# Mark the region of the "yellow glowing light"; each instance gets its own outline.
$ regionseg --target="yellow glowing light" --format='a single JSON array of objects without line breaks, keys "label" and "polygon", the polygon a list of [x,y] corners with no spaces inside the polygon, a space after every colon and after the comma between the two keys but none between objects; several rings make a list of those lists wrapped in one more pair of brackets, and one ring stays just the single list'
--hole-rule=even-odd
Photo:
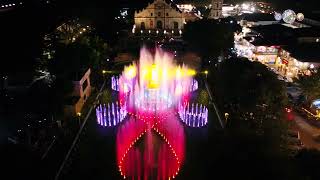
[{"label": "yellow glowing light", "polygon": [[176,77],[179,78],[181,77],[182,73],[180,67],[176,69]]},{"label": "yellow glowing light", "polygon": [[159,76],[160,74],[156,66],[157,65],[152,65],[151,72],[151,79],[149,84],[149,88],[158,88],[159,86]]},{"label": "yellow glowing light", "polygon": [[136,67],[134,66],[131,66],[127,67],[125,71],[126,75],[126,77],[130,78],[134,78],[136,75]]},{"label": "yellow glowing light", "polygon": [[[137,76],[139,76],[140,83],[147,86],[147,87],[151,89],[155,89],[161,87],[162,84],[171,80],[184,78],[186,77],[190,77],[196,75],[196,71],[192,69],[187,68],[178,66],[167,66],[161,67],[161,63],[160,65],[156,64],[146,64],[140,67],[139,70],[140,73],[138,74],[137,66],[134,64],[124,68],[124,74],[127,79],[132,79],[136,77]],[[179,94],[179,89],[178,92]]]},{"label": "yellow glowing light", "polygon": [[189,76],[193,76],[196,75],[196,71],[191,69],[188,69],[187,73]]},{"label": "yellow glowing light", "polygon": [[206,71],[204,71],[205,74],[209,74],[208,73],[207,69]]}]

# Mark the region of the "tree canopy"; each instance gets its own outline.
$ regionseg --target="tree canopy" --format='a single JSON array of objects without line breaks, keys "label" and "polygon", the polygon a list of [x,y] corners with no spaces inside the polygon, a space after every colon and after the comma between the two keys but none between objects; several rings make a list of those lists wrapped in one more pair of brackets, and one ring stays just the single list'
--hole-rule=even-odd
[{"label": "tree canopy", "polygon": [[210,81],[216,94],[219,95],[217,99],[220,105],[223,105],[225,111],[234,112],[245,112],[262,107],[266,107],[276,113],[283,109],[283,108],[287,102],[286,91],[284,83],[278,80],[276,74],[270,71],[263,64],[256,62],[251,62],[248,60],[235,58],[227,60],[220,64],[212,74],[211,72],[212,78],[209,78]]},{"label": "tree canopy", "polygon": [[296,79],[295,80],[298,84],[300,88],[301,88],[303,92],[306,96],[308,100],[314,100],[320,98],[320,90],[319,92],[320,86],[320,69],[314,72],[309,76],[300,76]]},{"label": "tree canopy", "polygon": [[236,28],[233,26],[237,26],[233,23],[230,23],[230,21],[227,23],[223,21],[218,21],[210,19],[205,19],[193,22],[190,22],[185,25],[185,30],[183,34],[183,39],[188,42],[192,49],[199,53],[202,57],[206,59],[211,58],[215,58],[219,56],[226,50],[233,47],[234,39],[234,32]]},{"label": "tree canopy", "polygon": [[287,102],[286,90],[284,83],[278,80],[276,74],[268,70],[265,66],[260,63],[242,59],[235,58],[226,60],[217,66],[208,76],[209,85],[213,92],[220,111],[223,113],[228,113],[227,128],[233,129],[232,132],[239,134],[250,134],[258,137],[264,139],[265,149],[270,148],[270,151],[278,151],[282,145],[284,152],[287,146],[286,137],[289,124],[283,120],[284,108]]}]

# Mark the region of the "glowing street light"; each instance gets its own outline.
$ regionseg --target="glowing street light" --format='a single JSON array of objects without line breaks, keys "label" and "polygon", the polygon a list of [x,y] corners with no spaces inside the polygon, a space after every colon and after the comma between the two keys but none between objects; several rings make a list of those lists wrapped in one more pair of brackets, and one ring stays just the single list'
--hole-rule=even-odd
[{"label": "glowing street light", "polygon": [[79,112],[77,114],[79,123],[79,127],[81,124],[81,112]]},{"label": "glowing street light", "polygon": [[106,70],[102,70],[103,78],[104,80],[105,78],[105,74],[108,72]]},{"label": "glowing street light", "polygon": [[226,112],[224,115],[225,115],[225,119],[227,123],[229,117],[229,113]]},{"label": "glowing street light", "polygon": [[206,76],[207,79],[208,71],[208,70],[205,70],[204,72]]}]

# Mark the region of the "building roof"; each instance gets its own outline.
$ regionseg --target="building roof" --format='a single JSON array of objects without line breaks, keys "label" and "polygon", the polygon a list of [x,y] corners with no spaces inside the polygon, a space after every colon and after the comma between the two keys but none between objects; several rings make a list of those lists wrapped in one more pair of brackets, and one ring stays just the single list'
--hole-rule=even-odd
[{"label": "building roof", "polygon": [[294,36],[293,29],[282,25],[280,24],[271,24],[273,25],[258,26],[249,28],[253,31],[256,32],[264,39],[266,39],[272,42],[274,43],[272,44],[285,45],[290,44],[296,40],[296,37]]},{"label": "building roof", "polygon": [[281,25],[283,24],[270,24],[272,25],[267,25],[251,27],[250,29],[251,29],[257,32],[262,33],[287,33],[285,32],[289,33],[292,33],[293,29],[288,27]]},{"label": "building roof", "polygon": [[286,40],[282,39],[274,39],[270,40],[262,37],[244,37],[244,39],[245,39],[253,45],[256,46],[285,46],[290,43]]},{"label": "building roof", "polygon": [[293,32],[296,38],[297,37],[319,37],[320,35],[320,28],[314,27],[310,27],[306,28],[297,28],[293,30]]},{"label": "building roof", "polygon": [[250,13],[246,13],[241,15],[240,14],[240,19],[245,20],[252,22],[265,21],[276,21],[274,17],[274,15],[265,13],[256,13],[248,14]]},{"label": "building roof", "polygon": [[319,21],[320,21],[320,13],[318,12],[305,12],[303,13],[305,17],[306,18],[314,20]]},{"label": "building roof", "polygon": [[[175,3],[170,0],[161,0],[163,1],[167,4],[171,6],[171,8],[172,8],[181,13],[182,13],[182,12]],[[142,8],[141,9],[137,9],[137,11],[139,11],[143,10],[151,4],[156,1],[158,0],[148,0],[147,4]]]},{"label": "building roof", "polygon": [[294,44],[284,47],[283,49],[289,52],[291,56],[300,61],[305,62],[315,62],[320,63],[320,43],[301,43],[299,44]]}]

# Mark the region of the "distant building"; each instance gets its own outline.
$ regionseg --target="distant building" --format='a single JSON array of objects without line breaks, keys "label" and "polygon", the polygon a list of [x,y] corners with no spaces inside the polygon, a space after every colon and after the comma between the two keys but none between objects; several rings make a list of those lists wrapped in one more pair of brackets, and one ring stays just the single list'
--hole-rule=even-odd
[{"label": "distant building", "polygon": [[211,11],[209,17],[209,18],[216,19],[222,18],[222,12],[223,0],[212,0],[211,7]]},{"label": "distant building", "polygon": [[282,48],[279,52],[276,64],[277,64],[278,71],[290,77],[297,77],[299,74],[304,75],[310,75],[311,73],[310,71],[314,69],[318,69],[320,66],[320,56],[318,52],[320,51],[320,47],[319,43],[299,43],[295,44],[291,44]]},{"label": "distant building", "polygon": [[178,31],[184,28],[185,19],[181,10],[174,4],[171,1],[167,0],[155,0],[155,1],[142,10],[138,11],[135,12],[134,16],[135,24],[135,28],[138,30],[159,30],[157,31],[164,30],[174,30]]},{"label": "distant building", "polygon": [[183,12],[183,17],[184,15],[185,21],[186,23],[195,21],[203,18],[199,15],[195,13],[191,12]]},{"label": "distant building", "polygon": [[64,106],[64,111],[67,116],[74,116],[82,110],[83,106],[87,100],[91,93],[91,89],[90,78],[91,71],[89,68],[84,74],[80,80],[74,81],[73,80],[73,84],[74,88],[73,91],[66,99],[65,108]]},{"label": "distant building", "polygon": [[240,20],[239,21],[241,26],[245,27],[262,26],[275,24],[279,24],[279,21],[275,20],[274,15],[270,14],[262,13],[256,13],[250,14],[246,13],[239,16]]},{"label": "distant building", "polygon": [[196,10],[196,7],[194,5],[190,4],[177,4],[177,7],[182,11],[184,19],[185,18],[186,23],[194,21],[201,19],[202,19],[200,11]]},{"label": "distant building", "polygon": [[251,33],[248,33],[237,42],[235,46],[238,51],[239,56],[246,57],[251,60],[255,60],[267,65],[272,68],[273,68],[280,74],[290,79],[296,77],[300,74],[309,75],[312,69],[317,69],[320,65],[320,57],[318,52],[320,51],[320,34],[317,28],[310,27],[306,28],[293,28],[285,26],[281,24],[274,24],[272,25],[256,26],[250,28]]},{"label": "distant building", "polygon": [[223,17],[236,16],[239,14],[240,14],[240,10],[241,10],[239,6],[240,5],[233,6],[235,5],[229,4],[223,4],[222,11],[222,15]]}]

